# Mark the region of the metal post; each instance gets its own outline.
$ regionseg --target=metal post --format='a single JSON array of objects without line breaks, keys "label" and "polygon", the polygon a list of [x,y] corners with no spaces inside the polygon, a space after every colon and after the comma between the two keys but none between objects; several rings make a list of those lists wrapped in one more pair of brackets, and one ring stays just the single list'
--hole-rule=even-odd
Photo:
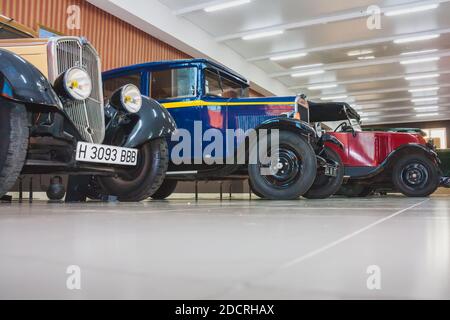
[{"label": "metal post", "polygon": [[23,201],[23,178],[21,177],[19,177],[19,203],[22,203]]},{"label": "metal post", "polygon": [[232,181],[230,182],[229,191],[229,200],[233,199],[232,198]]},{"label": "metal post", "polygon": [[30,177],[29,190],[29,203],[32,203],[33,201],[33,179],[34,178]]},{"label": "metal post", "polygon": [[252,200],[252,191],[250,185],[250,181],[248,180],[247,179],[249,191],[249,200]]},{"label": "metal post", "polygon": [[220,181],[220,201],[223,201],[223,181]]},{"label": "metal post", "polygon": [[195,184],[195,201],[198,202],[198,182],[196,179]]}]

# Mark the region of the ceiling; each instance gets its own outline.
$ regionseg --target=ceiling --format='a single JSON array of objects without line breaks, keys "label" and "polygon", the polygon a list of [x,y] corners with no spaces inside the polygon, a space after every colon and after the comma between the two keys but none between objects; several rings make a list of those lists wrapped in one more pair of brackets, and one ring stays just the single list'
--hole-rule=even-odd
[{"label": "ceiling", "polygon": [[[210,1],[188,0],[160,0],[160,2],[170,8],[174,14],[187,20],[201,28],[215,38],[217,42],[227,45],[248,61],[256,65],[270,76],[280,81],[294,93],[305,93],[312,100],[330,99],[349,102],[362,112],[364,123],[371,124],[402,122],[412,122],[450,119],[450,18],[450,0],[430,1],[387,0],[383,1],[365,0],[332,1],[328,0],[253,0],[249,3],[213,12],[205,12],[205,8],[235,0]],[[368,20],[374,21],[367,11],[373,4],[380,13],[381,29],[368,28]],[[242,37],[280,31],[284,33],[245,41]],[[432,39],[403,43],[394,43],[399,39],[418,37],[436,37]],[[438,8],[415,12],[407,11],[430,4]],[[408,12],[400,15],[388,15],[394,10],[404,10]],[[272,60],[284,56],[290,59]],[[401,64],[406,60],[416,63]]]}]

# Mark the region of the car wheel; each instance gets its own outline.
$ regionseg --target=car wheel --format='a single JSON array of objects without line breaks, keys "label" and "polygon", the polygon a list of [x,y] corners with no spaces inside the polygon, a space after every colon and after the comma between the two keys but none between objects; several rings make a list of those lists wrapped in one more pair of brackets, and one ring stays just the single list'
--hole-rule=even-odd
[{"label": "car wheel", "polygon": [[312,199],[324,199],[329,197],[335,194],[339,190],[342,185],[344,177],[344,167],[341,159],[337,152],[327,147],[324,150],[323,157],[331,160],[338,163],[337,173],[336,177],[326,176],[322,173],[323,174],[318,174],[311,189],[307,193],[303,195],[305,198]]},{"label": "car wheel", "polygon": [[347,185],[342,185],[341,187],[336,194],[339,195],[345,196],[351,198],[360,197],[364,197],[368,196],[373,193],[373,191],[372,187],[358,184],[351,184]]},{"label": "car wheel", "polygon": [[177,186],[178,182],[177,180],[166,179],[162,184],[160,187],[151,197],[156,200],[163,200],[169,197],[175,190]]},{"label": "car wheel", "polygon": [[102,190],[108,195],[117,196],[119,201],[126,202],[138,202],[146,199],[152,196],[159,188],[163,182],[168,168],[169,157],[167,143],[165,139],[161,138],[150,141],[140,148],[138,158],[137,165],[124,173],[116,177],[97,177],[97,180]]},{"label": "car wheel", "polygon": [[14,185],[22,170],[24,165],[27,153],[29,134],[27,112],[25,106],[9,102],[3,103],[3,99],[0,108],[0,197],[4,196]]},{"label": "car wheel", "polygon": [[[250,181],[255,194],[266,199],[275,200],[290,200],[297,199],[308,191],[315,180],[317,168],[317,163],[315,153],[311,145],[303,138],[299,135],[291,132],[284,131],[280,131],[279,136],[279,146],[277,154],[278,159],[278,163],[271,163],[263,164],[259,159],[257,164],[250,164],[248,167]],[[252,147],[250,154],[256,151],[257,145]],[[259,141],[261,145],[269,145],[263,141]]]},{"label": "car wheel", "polygon": [[439,168],[437,164],[424,155],[420,154],[415,154],[402,157],[395,165],[393,169],[393,183],[397,190],[409,197],[426,197],[435,192],[439,185]]}]

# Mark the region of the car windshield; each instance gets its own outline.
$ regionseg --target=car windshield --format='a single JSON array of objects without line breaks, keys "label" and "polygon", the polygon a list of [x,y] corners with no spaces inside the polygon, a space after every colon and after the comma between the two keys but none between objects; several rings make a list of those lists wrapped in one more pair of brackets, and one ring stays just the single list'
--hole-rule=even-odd
[{"label": "car windshield", "polygon": [[152,98],[158,100],[174,99],[192,97],[196,96],[197,92],[197,68],[182,68],[178,69],[171,69],[159,71],[153,71],[151,74],[151,86],[150,90]]},{"label": "car windshield", "polygon": [[205,94],[208,95],[226,98],[235,98],[248,97],[248,88],[243,84],[223,76],[217,71],[213,69],[205,69]]}]

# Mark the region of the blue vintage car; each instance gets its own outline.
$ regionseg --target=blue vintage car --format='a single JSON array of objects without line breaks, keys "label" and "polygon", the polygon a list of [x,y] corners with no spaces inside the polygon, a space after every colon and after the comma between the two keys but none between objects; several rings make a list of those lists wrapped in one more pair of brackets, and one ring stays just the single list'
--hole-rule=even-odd
[{"label": "blue vintage car", "polygon": [[[105,96],[107,96],[125,83],[132,83],[139,87],[143,94],[156,100],[168,110],[175,120],[179,131],[189,134],[170,142],[171,162],[166,180],[161,188],[152,197],[156,199],[164,199],[174,191],[178,180],[214,180],[241,177],[249,177],[250,184],[256,195],[268,199],[295,199],[301,196],[312,198],[325,198],[335,193],[342,183],[343,173],[340,157],[331,149],[325,146],[325,142],[339,144],[341,143],[331,136],[317,131],[308,122],[309,115],[308,104],[305,97],[298,96],[253,98],[249,97],[249,81],[226,67],[205,59],[194,59],[145,63],[108,71],[103,74]],[[269,138],[278,131],[279,146],[276,151],[266,150],[270,160],[262,161],[259,156],[255,163],[250,161],[251,155],[256,153],[257,147],[249,138],[249,132],[256,131],[259,138],[270,144]],[[239,150],[245,150],[245,162],[237,161]],[[223,146],[221,152],[206,142],[214,142],[215,146]],[[261,130],[269,130],[269,135],[263,135]],[[179,150],[181,141],[186,148]],[[235,136],[229,137],[229,132],[233,132]]]}]

